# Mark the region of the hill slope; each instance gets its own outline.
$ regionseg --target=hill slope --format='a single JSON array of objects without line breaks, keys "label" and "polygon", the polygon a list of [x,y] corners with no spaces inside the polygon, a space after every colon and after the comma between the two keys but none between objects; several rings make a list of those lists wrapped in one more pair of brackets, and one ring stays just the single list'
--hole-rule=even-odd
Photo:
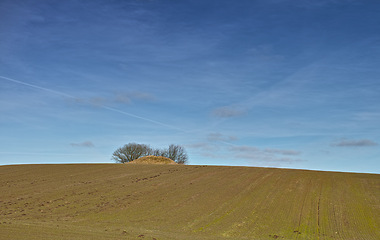
[{"label": "hill slope", "polygon": [[0,166],[0,239],[175,239],[341,239],[380,239],[380,175],[324,172],[278,169],[173,165],[151,165],[96,164],[92,165],[36,165]]}]

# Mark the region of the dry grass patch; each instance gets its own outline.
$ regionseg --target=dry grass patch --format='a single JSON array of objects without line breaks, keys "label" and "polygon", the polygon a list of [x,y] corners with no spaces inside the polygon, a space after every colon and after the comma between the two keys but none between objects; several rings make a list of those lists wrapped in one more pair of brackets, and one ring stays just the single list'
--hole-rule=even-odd
[{"label": "dry grass patch", "polygon": [[160,156],[156,156],[150,155],[151,156],[147,156],[139,158],[131,162],[128,163],[130,164],[177,164],[177,163],[170,159],[165,157]]}]

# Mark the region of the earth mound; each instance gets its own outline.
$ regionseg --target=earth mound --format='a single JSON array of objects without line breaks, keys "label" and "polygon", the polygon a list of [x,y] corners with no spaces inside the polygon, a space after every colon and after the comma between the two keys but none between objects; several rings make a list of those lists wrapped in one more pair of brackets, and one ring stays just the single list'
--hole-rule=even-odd
[{"label": "earth mound", "polygon": [[176,162],[168,158],[160,156],[156,156],[150,155],[149,156],[145,156],[137,159],[130,162],[128,163],[133,164],[177,164]]}]

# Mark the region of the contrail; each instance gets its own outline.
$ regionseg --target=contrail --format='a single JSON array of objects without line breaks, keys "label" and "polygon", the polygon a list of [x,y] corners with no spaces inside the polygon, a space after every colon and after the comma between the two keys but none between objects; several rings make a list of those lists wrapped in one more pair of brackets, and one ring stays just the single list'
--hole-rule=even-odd
[{"label": "contrail", "polygon": [[184,132],[186,132],[185,130],[160,122],[147,118],[143,117],[133,114],[110,107],[102,105],[101,107],[108,110],[119,113],[125,115],[135,118],[150,122],[155,124],[163,126],[169,128]]},{"label": "contrail", "polygon": [[58,95],[65,97],[74,99],[78,99],[77,97],[64,93],[60,92],[50,89],[42,87],[35,85],[20,81],[6,77],[2,76],[0,76],[0,78],[2,78],[11,82],[27,86],[37,89],[52,93]]},{"label": "contrail", "polygon": [[74,154],[68,153],[55,153],[37,152],[0,152],[0,155],[32,155],[49,156],[86,156],[89,154],[82,154],[72,153]]},{"label": "contrail", "polygon": [[[177,127],[170,125],[148,118],[143,117],[123,111],[118,109],[103,105],[100,105],[101,108],[114,112],[121,114],[138,119],[153,123],[157,125],[164,126],[164,127],[173,129],[178,131],[185,132],[187,132],[186,131]],[[6,77],[2,76],[0,76],[2,79],[15,83],[33,88],[51,93],[57,95],[68,98],[76,100],[81,99],[72,95],[61,92],[51,89],[32,84],[21,81]]]}]

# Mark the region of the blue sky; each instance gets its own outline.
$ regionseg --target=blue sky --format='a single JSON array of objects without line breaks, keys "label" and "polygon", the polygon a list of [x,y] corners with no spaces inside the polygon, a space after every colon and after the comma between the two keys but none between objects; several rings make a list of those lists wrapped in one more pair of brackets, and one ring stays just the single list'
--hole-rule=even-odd
[{"label": "blue sky", "polygon": [[275,167],[322,170],[380,173],[380,14],[380,1],[340,0],[264,0],[236,1],[212,0],[172,1],[168,0],[104,1],[50,1],[2,0],[0,7],[0,164],[53,163],[110,163],[113,150],[127,143],[134,142],[148,144],[156,148],[163,148],[172,143],[184,146],[188,153],[190,164]]}]

